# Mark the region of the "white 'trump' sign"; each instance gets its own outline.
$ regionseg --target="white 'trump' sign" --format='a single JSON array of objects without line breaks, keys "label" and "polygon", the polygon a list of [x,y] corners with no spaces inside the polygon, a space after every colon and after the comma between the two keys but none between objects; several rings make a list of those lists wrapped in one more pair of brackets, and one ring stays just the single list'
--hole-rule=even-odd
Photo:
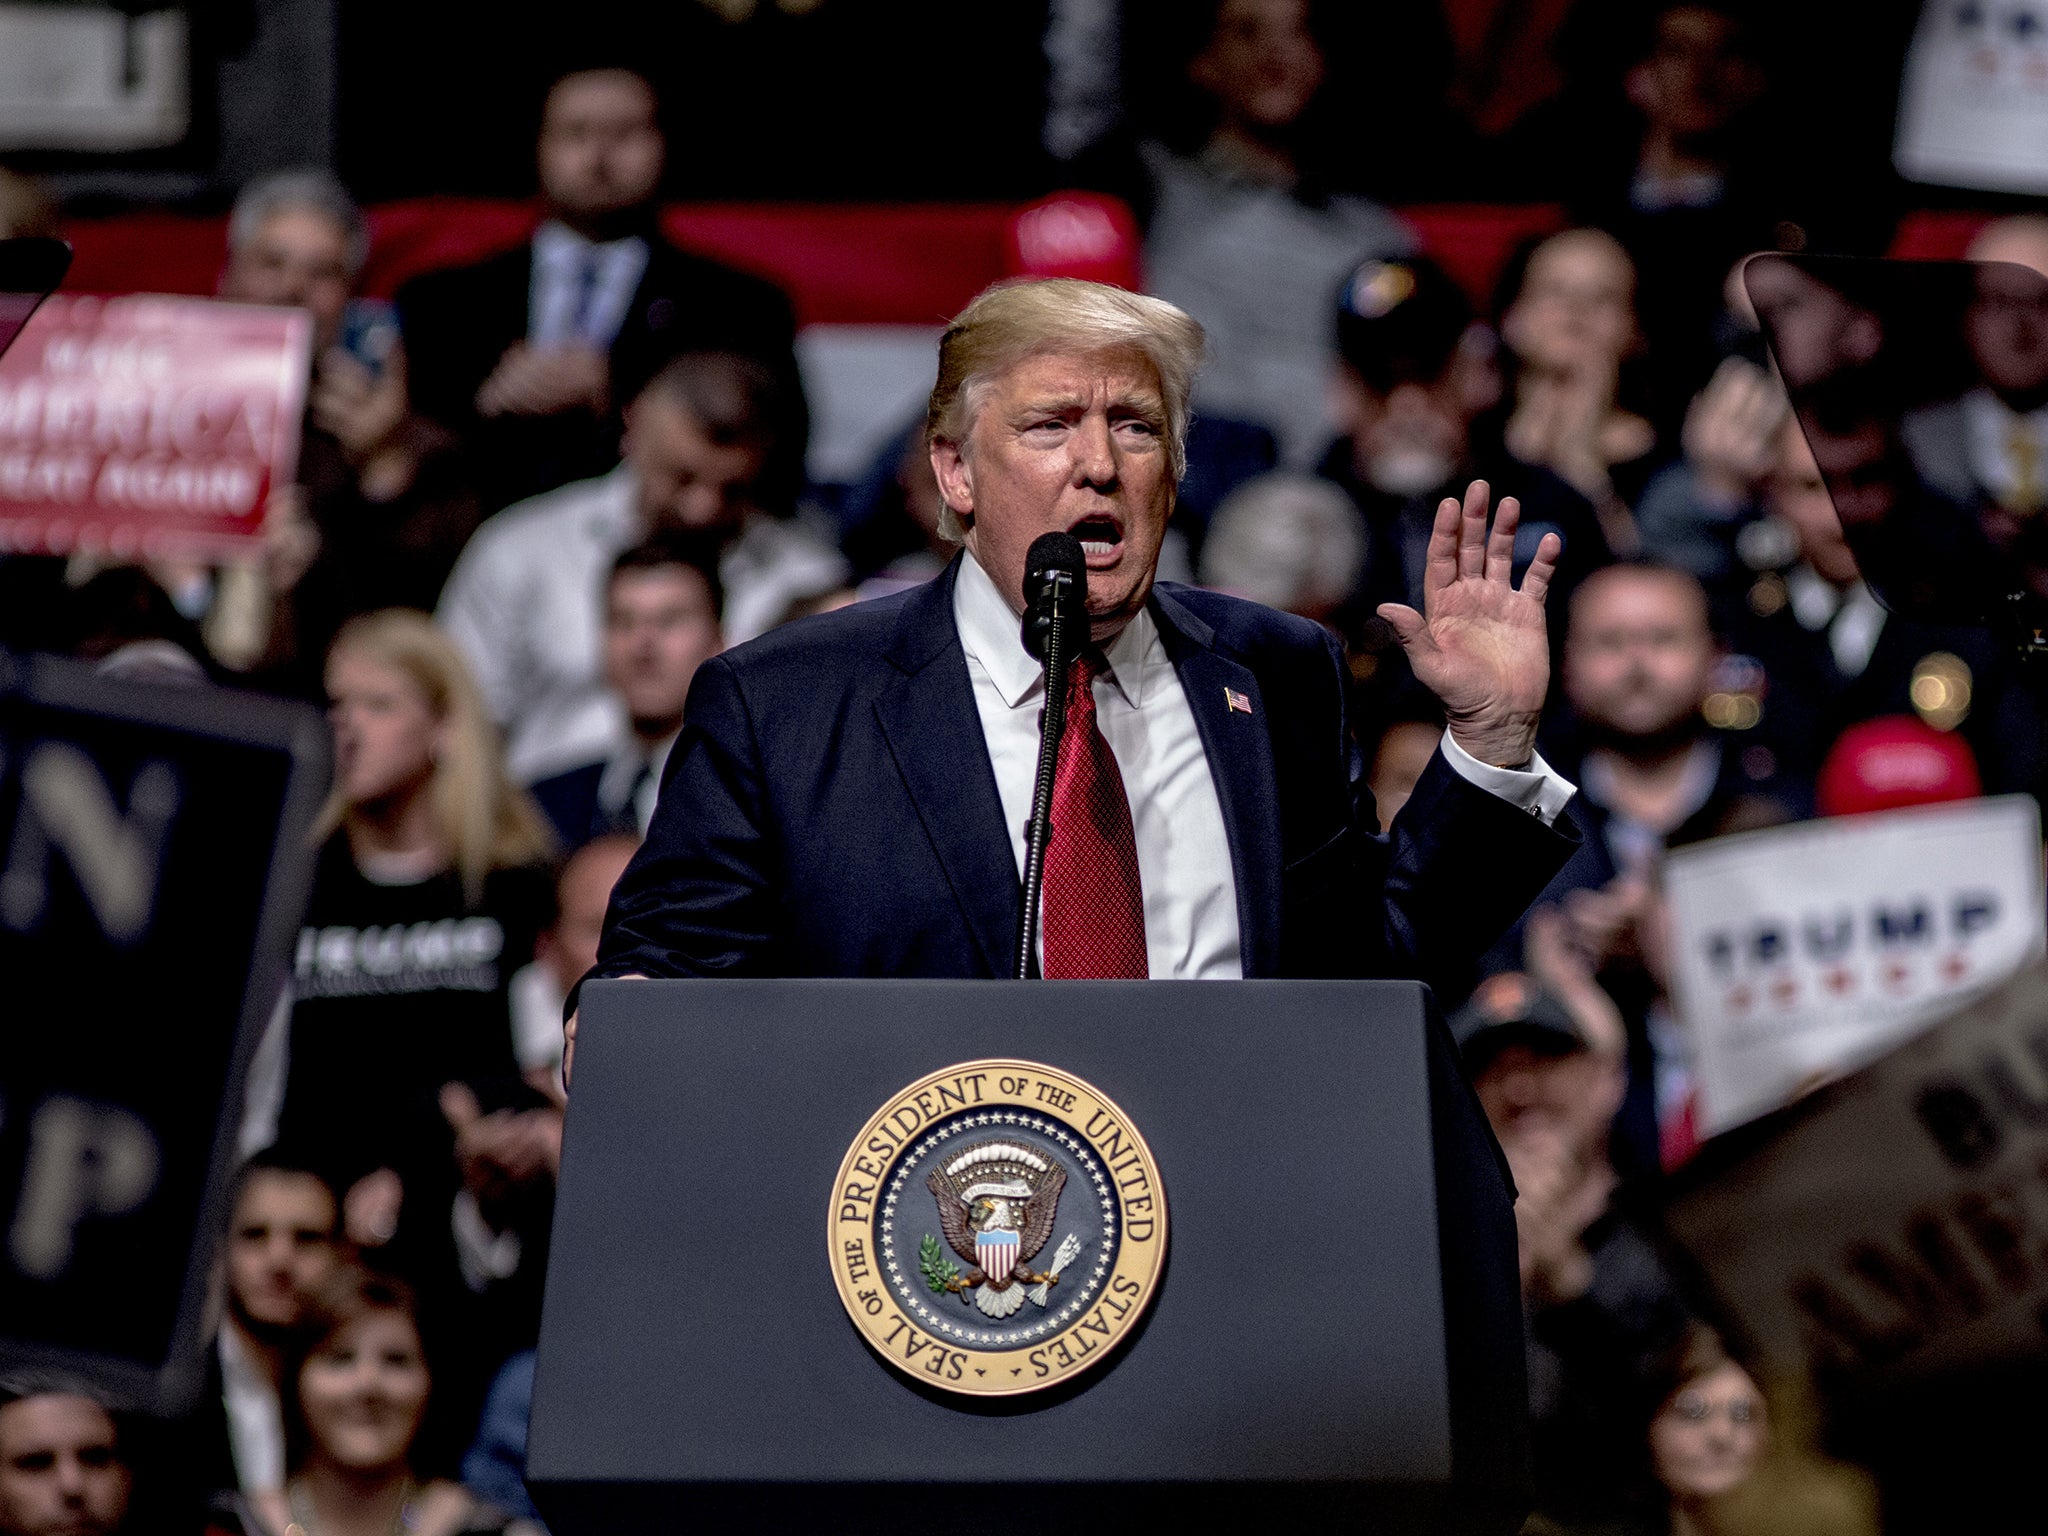
[{"label": "white 'trump' sign", "polygon": [[1676,850],[1665,867],[1672,920],[1674,1001],[1696,1049],[1702,1132],[1712,1135],[1784,1104],[1806,1083],[1861,1066],[2005,979],[2044,948],[2043,872],[2039,809],[2030,796],[2016,795],[1778,827]]}]

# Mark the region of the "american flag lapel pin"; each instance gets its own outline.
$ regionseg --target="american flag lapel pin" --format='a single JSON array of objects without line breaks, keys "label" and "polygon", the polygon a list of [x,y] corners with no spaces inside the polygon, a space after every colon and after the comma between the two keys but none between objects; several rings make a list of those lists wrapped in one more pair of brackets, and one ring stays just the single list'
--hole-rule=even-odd
[{"label": "american flag lapel pin", "polygon": [[1224,690],[1228,711],[1240,712],[1250,716],[1253,712],[1252,702],[1247,694],[1226,686]]}]

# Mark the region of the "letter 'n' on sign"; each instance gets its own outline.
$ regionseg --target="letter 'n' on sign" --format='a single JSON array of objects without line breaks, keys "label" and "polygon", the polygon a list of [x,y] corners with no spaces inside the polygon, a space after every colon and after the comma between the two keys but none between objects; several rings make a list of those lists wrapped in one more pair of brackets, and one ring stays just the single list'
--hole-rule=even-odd
[{"label": "letter 'n' on sign", "polygon": [[57,856],[69,865],[98,925],[109,940],[125,948],[146,935],[153,916],[168,833],[180,799],[178,779],[169,764],[154,760],[143,765],[130,784],[126,811],[118,807],[113,790],[87,753],[69,742],[45,741],[31,745],[22,764],[19,810],[4,869],[0,869],[0,923],[25,934],[39,927],[48,911],[51,873]]}]

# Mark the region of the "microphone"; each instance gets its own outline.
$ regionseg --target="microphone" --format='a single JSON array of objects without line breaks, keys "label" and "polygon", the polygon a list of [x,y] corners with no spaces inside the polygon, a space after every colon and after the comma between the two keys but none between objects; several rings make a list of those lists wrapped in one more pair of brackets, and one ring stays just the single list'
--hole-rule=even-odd
[{"label": "microphone", "polygon": [[1028,653],[1044,662],[1045,702],[1040,716],[1041,742],[1027,840],[1027,854],[1017,932],[1015,975],[1018,980],[1038,977],[1037,938],[1045,854],[1051,830],[1050,801],[1060,741],[1066,722],[1066,694],[1072,657],[1088,639],[1086,563],[1080,543],[1069,533],[1054,531],[1037,537],[1027,551],[1022,595],[1025,603],[1021,640]]},{"label": "microphone", "polygon": [[1068,533],[1055,531],[1037,537],[1027,551],[1023,584],[1024,610],[1022,638],[1026,651],[1035,658],[1046,660],[1049,640],[1056,625],[1065,625],[1068,654],[1080,644],[1072,631],[1085,622],[1086,576],[1085,555],[1078,540]]}]

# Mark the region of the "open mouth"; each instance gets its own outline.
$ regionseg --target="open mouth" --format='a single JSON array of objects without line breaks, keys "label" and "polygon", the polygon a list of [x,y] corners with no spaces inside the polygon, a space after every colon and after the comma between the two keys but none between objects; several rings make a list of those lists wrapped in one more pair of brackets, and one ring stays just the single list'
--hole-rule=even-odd
[{"label": "open mouth", "polygon": [[1091,565],[1113,560],[1120,550],[1122,541],[1122,532],[1114,520],[1106,517],[1092,517],[1079,522],[1070,531],[1082,547],[1085,556]]}]

